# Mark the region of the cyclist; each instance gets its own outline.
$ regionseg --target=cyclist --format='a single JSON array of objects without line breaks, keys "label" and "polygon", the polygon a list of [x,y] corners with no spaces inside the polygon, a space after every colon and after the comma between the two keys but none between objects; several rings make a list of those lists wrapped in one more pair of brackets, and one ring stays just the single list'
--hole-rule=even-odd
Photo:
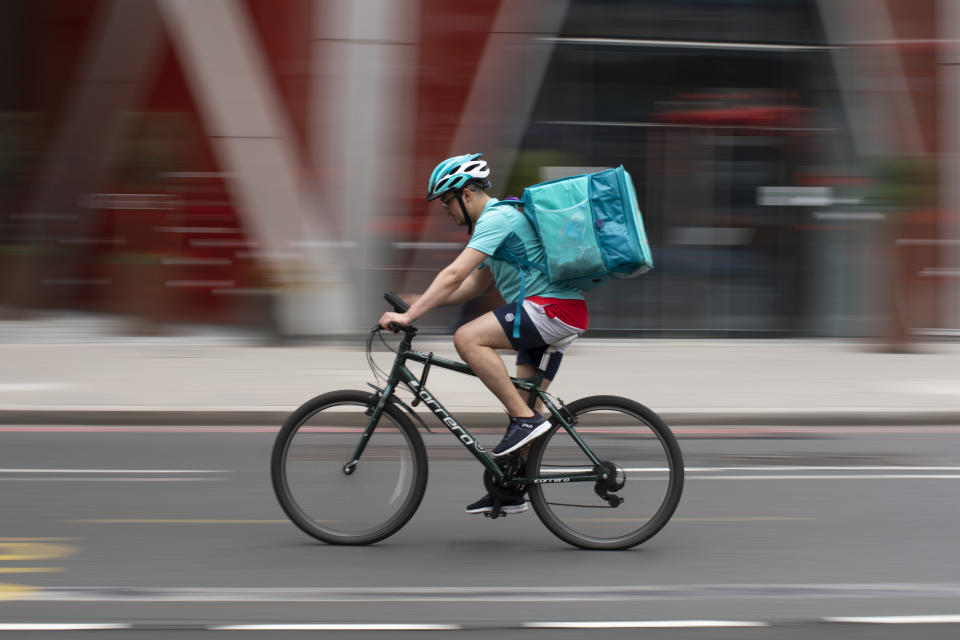
[{"label": "cyclist", "polygon": [[[512,382],[497,349],[517,350],[517,377],[534,376],[548,346],[570,336],[582,334],[588,327],[588,313],[581,291],[571,286],[551,284],[542,272],[534,268],[522,268],[494,256],[501,246],[532,262],[543,262],[544,254],[541,240],[522,212],[490,196],[490,168],[478,153],[448,158],[436,166],[429,179],[426,200],[437,200],[454,223],[466,227],[470,239],[466,247],[448,266],[441,270],[423,294],[403,296],[410,308],[404,313],[385,312],[378,323],[386,329],[390,322],[403,326],[411,324],[437,306],[460,304],[481,295],[494,283],[507,304],[461,326],[454,335],[454,345],[459,354],[504,406],[511,418],[504,437],[491,452],[493,456],[503,456],[518,450],[549,430],[551,424],[536,411],[532,410]],[[555,377],[568,342],[553,353],[545,369],[544,390]],[[493,498],[487,495],[466,507],[467,513],[485,513],[493,510]],[[522,499],[501,504],[503,513],[519,513],[527,510],[527,503]],[[520,309],[520,338],[514,338],[514,322],[522,290],[524,295]]]}]

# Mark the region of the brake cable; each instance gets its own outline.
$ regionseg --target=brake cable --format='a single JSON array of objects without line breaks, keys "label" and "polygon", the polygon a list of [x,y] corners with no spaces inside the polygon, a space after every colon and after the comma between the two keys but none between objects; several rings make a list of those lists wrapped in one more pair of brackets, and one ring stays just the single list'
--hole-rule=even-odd
[{"label": "brake cable", "polygon": [[[368,365],[375,379],[376,384],[366,383],[377,392],[381,393],[385,390],[379,386],[381,382],[385,383],[389,375],[378,366],[373,357],[373,338],[376,333],[385,348],[392,353],[396,354],[397,350],[393,348],[383,339],[382,330],[379,326],[372,329],[368,335],[366,346],[366,357]],[[422,417],[397,395],[398,391],[411,392],[405,385],[399,385],[395,389],[392,400],[402,407],[421,427],[429,433],[434,433],[432,429],[426,424]]]},{"label": "brake cable", "polygon": [[366,344],[366,357],[368,365],[378,384],[382,381],[386,381],[390,376],[378,366],[373,358],[373,339],[375,334],[387,350],[395,354],[397,353],[383,338],[381,327],[376,327],[369,332]]}]

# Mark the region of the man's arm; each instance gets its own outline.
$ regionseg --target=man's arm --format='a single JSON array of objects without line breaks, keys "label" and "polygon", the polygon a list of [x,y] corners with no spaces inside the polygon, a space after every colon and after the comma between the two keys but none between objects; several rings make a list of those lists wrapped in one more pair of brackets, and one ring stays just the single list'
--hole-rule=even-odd
[{"label": "man's arm", "polygon": [[446,304],[455,304],[459,301],[466,301],[486,290],[489,286],[491,276],[488,269],[478,270],[478,265],[490,256],[482,252],[468,247],[462,251],[452,263],[440,271],[428,288],[410,307],[408,311],[402,314],[388,312],[382,315],[379,326],[386,327],[391,321],[404,326],[410,324],[436,307]]},{"label": "man's arm", "polygon": [[461,304],[471,300],[481,295],[487,291],[493,281],[493,275],[491,269],[488,267],[481,268],[475,267],[470,276],[468,276],[454,292],[449,295],[443,305],[448,306]]},{"label": "man's arm", "polygon": [[[488,290],[493,281],[493,275],[491,269],[477,267],[465,281],[438,306],[450,306],[464,303],[481,295]],[[397,295],[410,306],[422,297],[422,294],[402,293]]]}]

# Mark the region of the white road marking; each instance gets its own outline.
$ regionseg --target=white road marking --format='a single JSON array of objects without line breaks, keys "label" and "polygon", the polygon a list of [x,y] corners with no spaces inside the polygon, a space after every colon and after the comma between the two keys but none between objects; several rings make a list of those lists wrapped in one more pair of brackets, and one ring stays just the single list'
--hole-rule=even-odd
[{"label": "white road marking", "polygon": [[960,615],[918,615],[916,616],[884,616],[862,617],[827,617],[822,620],[829,622],[856,623],[883,624],[945,624],[960,623]]},{"label": "white road marking", "polygon": [[223,480],[225,476],[217,475],[206,477],[201,474],[225,474],[230,472],[224,470],[166,469],[77,469],[35,468],[0,468],[0,482],[202,482]]},{"label": "white road marking", "polygon": [[303,630],[329,631],[333,630],[344,631],[362,631],[366,630],[377,631],[385,630],[396,631],[421,630],[462,630],[463,626],[456,624],[419,624],[385,623],[381,624],[371,623],[343,624],[330,623],[324,624],[308,624],[255,624],[233,625],[217,625],[205,627],[209,630],[268,630],[272,631]]},{"label": "white road marking", "polygon": [[661,620],[659,621],[595,621],[573,622],[531,622],[523,623],[523,627],[529,628],[570,629],[600,629],[623,628],[697,628],[720,627],[759,627],[770,626],[768,622],[746,621],[711,620]]},{"label": "white road marking", "polygon": [[[685,467],[685,472],[689,474],[695,473],[724,472],[730,471],[763,473],[774,471],[782,472],[787,471],[893,471],[900,472],[911,471],[944,472],[951,471],[960,473],[960,467],[956,466],[823,466],[769,465],[767,466],[737,467]],[[553,467],[541,470],[548,474],[562,474],[592,471],[592,467],[580,466],[578,467]],[[669,469],[665,467],[626,467],[625,471],[633,473],[666,473]]]},{"label": "white road marking", "polygon": [[[371,623],[291,623],[287,624],[266,623],[262,624],[209,624],[197,626],[196,630],[215,631],[423,631],[447,630],[456,631],[470,630],[476,625],[466,624]],[[645,620],[641,621],[550,621],[522,622],[504,625],[503,630],[514,628],[541,629],[609,629],[774,627],[778,623],[763,621],[712,620]],[[106,630],[183,630],[177,623],[144,625],[133,623],[70,623],[32,622],[28,623],[0,623],[0,631],[67,631]],[[960,623],[960,615],[922,615],[915,616],[857,617],[823,617],[818,621],[836,623],[883,624],[951,624]]]},{"label": "white road marking", "polygon": [[124,623],[0,623],[0,631],[54,631],[77,630],[127,630],[132,629],[132,625]]},{"label": "white road marking", "polygon": [[614,587],[585,585],[560,587],[537,585],[521,587],[436,587],[278,588],[234,587],[206,588],[98,587],[46,587],[20,593],[7,600],[59,602],[547,602],[622,602],[626,601],[729,598],[734,597],[803,599],[867,598],[947,598],[956,599],[960,594],[960,583],[887,583],[785,584],[744,584],[625,586]]},{"label": "white road marking", "polygon": [[[805,466],[785,465],[780,466],[728,467],[686,467],[685,472],[689,480],[869,480],[886,479],[905,480],[926,479],[951,480],[960,479],[960,474],[943,472],[960,472],[960,467],[950,466]],[[541,471],[544,477],[555,475],[591,472],[590,467],[552,467]],[[626,467],[624,471],[631,474],[666,474],[669,470],[664,467]],[[824,474],[795,474],[773,473],[784,471],[835,471],[851,473]],[[856,473],[863,471],[888,471],[892,473]],[[930,473],[905,473],[911,471],[922,471]],[[729,474],[724,472],[739,472],[736,474]],[[712,473],[719,475],[702,475]]]}]

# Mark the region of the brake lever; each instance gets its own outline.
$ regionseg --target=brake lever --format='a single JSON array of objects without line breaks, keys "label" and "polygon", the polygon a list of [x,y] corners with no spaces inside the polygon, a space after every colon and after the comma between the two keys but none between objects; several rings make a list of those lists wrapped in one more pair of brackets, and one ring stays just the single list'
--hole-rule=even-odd
[{"label": "brake lever", "polygon": [[[393,322],[387,324],[387,329],[396,334],[401,332],[410,337],[417,335],[417,328],[413,326],[403,326]],[[384,329],[378,325],[377,325],[377,329]]]},{"label": "brake lever", "polygon": [[[393,321],[387,324],[386,330],[390,331],[395,334],[400,332],[404,328]],[[372,328],[371,332],[377,332],[385,330],[385,328],[378,324]]]}]

